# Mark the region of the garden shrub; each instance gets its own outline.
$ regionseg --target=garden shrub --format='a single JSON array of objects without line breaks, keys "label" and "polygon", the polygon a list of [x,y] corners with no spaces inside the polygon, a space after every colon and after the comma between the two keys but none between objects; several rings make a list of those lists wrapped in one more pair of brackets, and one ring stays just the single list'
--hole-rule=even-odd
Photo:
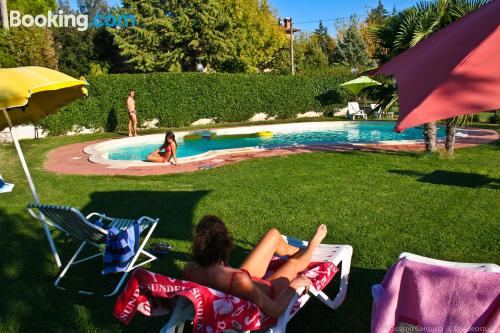
[{"label": "garden shrub", "polygon": [[173,127],[186,126],[201,118],[213,118],[218,122],[232,122],[249,120],[254,114],[262,112],[282,119],[293,118],[299,113],[314,111],[330,113],[346,103],[348,94],[338,85],[350,79],[351,74],[347,72],[331,76],[294,76],[255,74],[219,74],[185,73],[123,74],[100,75],[88,77],[89,87],[89,97],[75,102],[65,107],[56,114],[43,119],[39,125],[51,135],[65,134],[76,126],[109,131],[127,130],[128,116],[125,101],[130,89],[136,90],[136,101],[139,123],[157,118],[159,122],[158,127]]}]

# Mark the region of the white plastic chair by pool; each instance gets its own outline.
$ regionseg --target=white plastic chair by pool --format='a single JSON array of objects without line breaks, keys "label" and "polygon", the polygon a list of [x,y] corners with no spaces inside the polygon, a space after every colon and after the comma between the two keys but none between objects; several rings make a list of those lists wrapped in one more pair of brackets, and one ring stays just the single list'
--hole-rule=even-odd
[{"label": "white plastic chair by pool", "polygon": [[[376,117],[377,118],[383,118],[381,117],[385,114],[384,113],[381,108],[379,104],[371,103],[370,105],[371,109]],[[391,116],[389,117],[393,118],[395,112],[389,111],[385,113],[386,116]]]},{"label": "white plastic chair by pool", "polygon": [[364,119],[367,119],[367,117],[366,113],[362,110],[360,108],[358,103],[356,102],[349,102],[348,105],[348,117],[353,120],[355,120],[356,116],[361,117]]}]

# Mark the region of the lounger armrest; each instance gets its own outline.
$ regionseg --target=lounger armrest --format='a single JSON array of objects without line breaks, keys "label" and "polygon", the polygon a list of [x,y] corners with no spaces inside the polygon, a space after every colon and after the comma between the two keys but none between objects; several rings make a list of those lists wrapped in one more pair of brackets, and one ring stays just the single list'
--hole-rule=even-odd
[{"label": "lounger armrest", "polygon": [[[278,332],[285,332],[284,327],[285,329],[286,325],[290,320],[297,312],[293,313],[292,314],[292,309],[295,305],[300,297],[304,294],[305,288],[306,287],[301,287],[297,289],[296,288],[295,294],[289,303],[286,309],[281,315],[278,319],[277,323],[275,327],[284,329],[283,330],[283,331],[278,330]],[[265,333],[270,333],[274,332],[274,330],[266,330]],[[309,290],[310,293],[312,289],[316,290],[312,286]],[[306,295],[307,299],[303,301],[305,303],[309,297],[310,296]]]},{"label": "lounger armrest", "polygon": [[155,219],[148,216],[142,216],[136,221],[140,224],[144,223],[145,220],[148,225],[151,224],[156,224],[160,220],[159,218]]},{"label": "lounger armrest", "polygon": [[102,223],[102,224],[106,229],[108,226],[113,220],[112,218],[108,217],[104,214],[103,213],[99,213],[93,212],[86,216],[87,221],[95,225],[97,221],[98,222]]},{"label": "lounger armrest", "polygon": [[446,267],[453,268],[469,269],[470,270],[489,272],[500,272],[500,268],[498,265],[489,263],[472,263],[454,262],[425,257],[406,252],[400,253],[399,259],[404,258],[411,261],[417,262]]},{"label": "lounger armrest", "polygon": [[147,216],[143,216],[138,219],[139,224],[145,220],[149,222],[154,223],[159,221],[159,218],[155,219]]},{"label": "lounger armrest", "polygon": [[331,299],[327,294],[322,291],[309,290],[314,295],[327,306],[334,310],[338,308],[343,302],[346,296],[348,287],[348,280],[350,271],[351,261],[353,250],[351,246],[347,245],[340,245],[342,248],[341,252],[337,254],[335,261],[334,259],[335,266],[341,264],[340,277],[340,285],[339,290],[335,298]]},{"label": "lounger armrest", "polygon": [[113,220],[105,215],[105,214],[94,212],[86,216],[86,219],[89,220],[93,217],[96,216],[100,218],[100,219]]}]

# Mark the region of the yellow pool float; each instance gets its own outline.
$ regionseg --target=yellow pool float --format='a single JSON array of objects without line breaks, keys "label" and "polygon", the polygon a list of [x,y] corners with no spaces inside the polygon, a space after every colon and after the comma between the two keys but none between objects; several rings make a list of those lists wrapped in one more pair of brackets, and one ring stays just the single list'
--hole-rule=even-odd
[{"label": "yellow pool float", "polygon": [[250,133],[234,134],[218,135],[215,133],[211,134],[210,139],[213,140],[238,139],[245,138],[255,138],[259,137],[264,138],[269,138],[273,136],[273,133],[269,131],[261,131],[263,132]]},{"label": "yellow pool float", "polygon": [[262,132],[257,132],[257,134],[259,137],[270,138],[274,135],[273,134],[271,131],[260,131]]}]

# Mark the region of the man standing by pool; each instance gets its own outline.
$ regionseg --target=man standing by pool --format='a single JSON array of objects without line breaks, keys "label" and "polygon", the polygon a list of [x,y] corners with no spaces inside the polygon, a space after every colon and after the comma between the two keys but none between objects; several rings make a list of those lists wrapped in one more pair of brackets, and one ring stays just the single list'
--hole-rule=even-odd
[{"label": "man standing by pool", "polygon": [[[135,103],[135,92],[134,90],[130,90],[126,103],[129,114],[129,125],[128,123],[129,136],[137,136],[137,119]],[[133,129],[133,134],[132,131],[132,127]]]}]

